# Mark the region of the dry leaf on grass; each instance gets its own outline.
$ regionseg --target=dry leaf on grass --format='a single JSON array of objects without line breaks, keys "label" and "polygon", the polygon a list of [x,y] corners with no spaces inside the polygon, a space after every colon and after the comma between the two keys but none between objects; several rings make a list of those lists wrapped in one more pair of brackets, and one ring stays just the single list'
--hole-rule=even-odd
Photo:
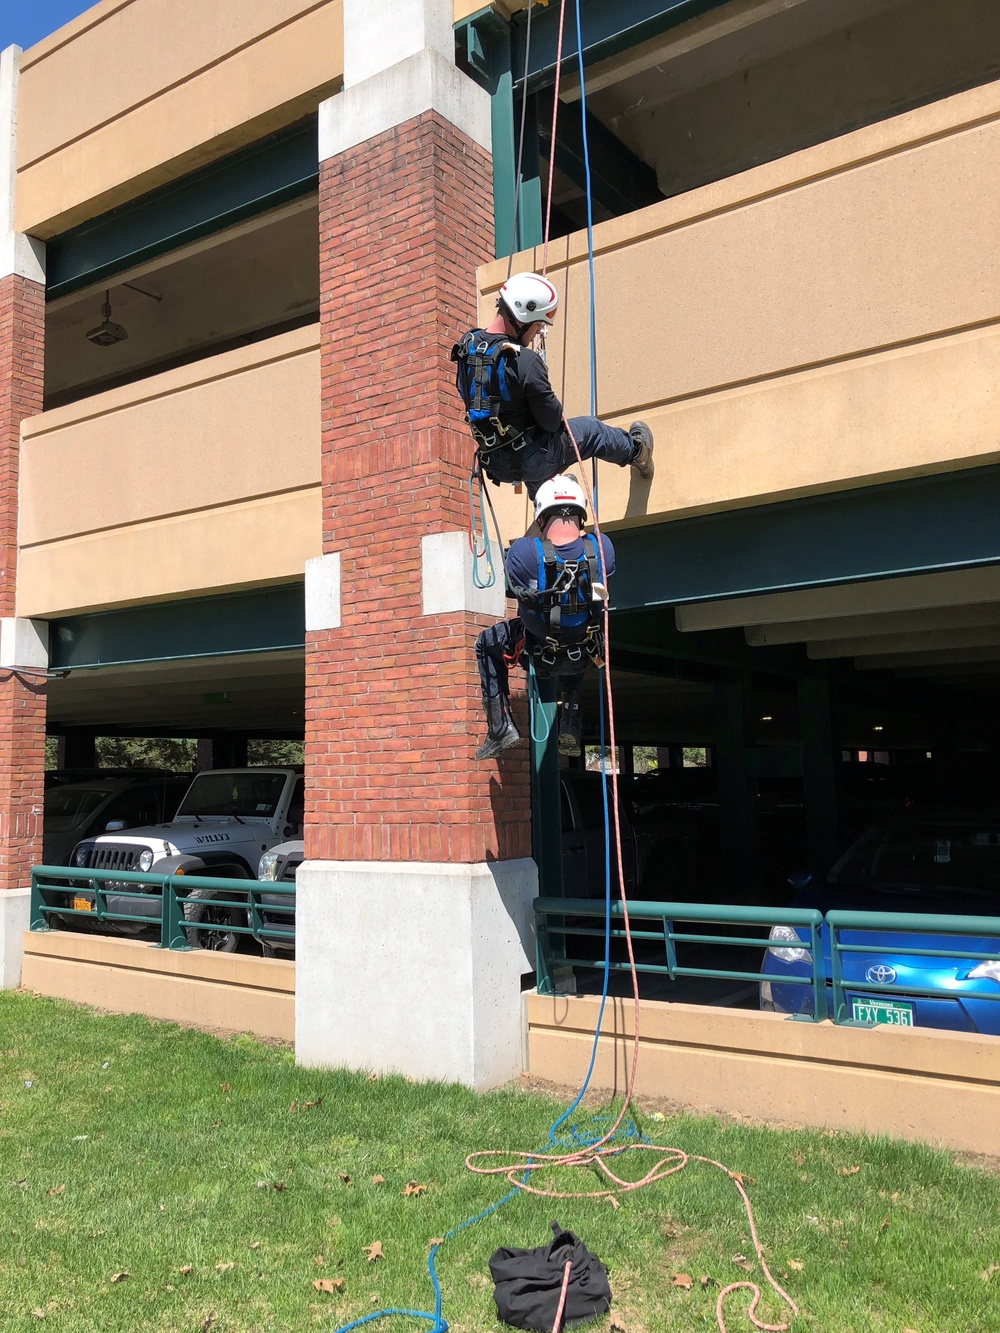
[{"label": "dry leaf on grass", "polygon": [[403,1197],[414,1196],[418,1195],[427,1191],[427,1186],[424,1184],[419,1184],[415,1181],[411,1180],[407,1184],[402,1191]]},{"label": "dry leaf on grass", "polygon": [[983,1282],[989,1282],[995,1273],[1000,1273],[1000,1265],[996,1264],[991,1264],[978,1275]]},{"label": "dry leaf on grass", "polygon": [[384,1257],[381,1241],[376,1241],[363,1248],[369,1263],[373,1262]]},{"label": "dry leaf on grass", "polygon": [[252,1250],[258,1250],[261,1246],[261,1241],[254,1241],[249,1244],[249,1248]]},{"label": "dry leaf on grass", "polygon": [[235,1261],[218,1261],[214,1267],[216,1272],[220,1273],[232,1270],[235,1266]]},{"label": "dry leaf on grass", "polygon": [[796,1153],[793,1160],[795,1165],[800,1168],[805,1165],[805,1159],[804,1155],[800,1153]]},{"label": "dry leaf on grass", "polygon": [[802,1271],[804,1268],[804,1263],[801,1261],[792,1259],[788,1261],[788,1267],[795,1271]]},{"label": "dry leaf on grass", "polygon": [[43,1319],[46,1317],[46,1313],[43,1309],[39,1308],[35,1308],[31,1312],[33,1316],[38,1319]]},{"label": "dry leaf on grass", "polygon": [[312,1285],[315,1290],[328,1294],[343,1291],[344,1287],[344,1278],[338,1278],[330,1279],[328,1278],[314,1280]]},{"label": "dry leaf on grass", "polygon": [[671,1280],[671,1285],[675,1287],[679,1287],[689,1291],[693,1285],[693,1279],[687,1273],[680,1273],[674,1275]]},{"label": "dry leaf on grass", "polygon": [[756,1178],[746,1173],[735,1172],[730,1174],[732,1179],[742,1185],[752,1184],[756,1184]]},{"label": "dry leaf on grass", "polygon": [[48,1188],[46,1192],[46,1196],[55,1196],[63,1194],[65,1190],[65,1184],[60,1184],[60,1185]]},{"label": "dry leaf on grass", "polygon": [[179,1274],[186,1276],[191,1274],[193,1270],[193,1265],[189,1264],[179,1267]]},{"label": "dry leaf on grass", "polygon": [[433,1246],[440,1245],[444,1243],[444,1237],[435,1237],[428,1242],[429,1246]]},{"label": "dry leaf on grass", "polygon": [[130,1275],[130,1270],[124,1270],[110,1276],[110,1282],[113,1284],[118,1284],[128,1279]]},{"label": "dry leaf on grass", "polygon": [[741,1253],[735,1253],[732,1258],[734,1263],[739,1267],[745,1271],[752,1271],[753,1265],[750,1263],[745,1255]]},{"label": "dry leaf on grass", "polygon": [[860,1173],[860,1166],[854,1166],[850,1167],[846,1167],[838,1168],[837,1174],[845,1177],[854,1175]]},{"label": "dry leaf on grass", "polygon": [[716,1279],[708,1275],[700,1275],[699,1280],[700,1286],[704,1289],[710,1286],[718,1286],[719,1284]]},{"label": "dry leaf on grass", "polygon": [[372,1185],[378,1185],[384,1183],[385,1179],[382,1175],[377,1174],[372,1177]]},{"label": "dry leaf on grass", "polygon": [[605,1200],[614,1210],[618,1210],[620,1207],[620,1201],[613,1195],[605,1195]]}]

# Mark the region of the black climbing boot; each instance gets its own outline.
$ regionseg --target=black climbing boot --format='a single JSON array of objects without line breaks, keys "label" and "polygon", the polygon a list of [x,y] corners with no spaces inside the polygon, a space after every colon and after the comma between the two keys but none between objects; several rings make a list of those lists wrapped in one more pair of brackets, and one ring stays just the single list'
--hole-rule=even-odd
[{"label": "black climbing boot", "polygon": [[582,706],[578,697],[564,698],[561,711],[558,739],[559,754],[571,757],[581,756],[582,750]]},{"label": "black climbing boot", "polygon": [[508,701],[504,696],[483,700],[486,713],[488,726],[488,733],[486,738],[477,749],[475,756],[476,760],[486,760],[492,758],[519,742],[521,738],[508,711]]},{"label": "black climbing boot", "polygon": [[643,481],[650,481],[654,474],[653,451],[653,435],[648,425],[641,421],[636,421],[629,427],[629,434],[635,444],[636,448],[631,464]]}]

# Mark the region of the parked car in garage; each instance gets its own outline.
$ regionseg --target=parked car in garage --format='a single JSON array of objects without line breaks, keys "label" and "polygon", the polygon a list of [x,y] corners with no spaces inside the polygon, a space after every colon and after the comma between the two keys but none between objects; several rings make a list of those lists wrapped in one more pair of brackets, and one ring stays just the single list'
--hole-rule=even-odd
[{"label": "parked car in garage", "polygon": [[50,866],[69,864],[73,850],[79,842],[110,830],[119,830],[171,820],[191,780],[190,775],[178,775],[141,770],[133,773],[100,774],[81,782],[50,785],[44,794],[43,863]]},{"label": "parked car in garage", "polygon": [[[1000,821],[959,815],[923,815],[874,825],[847,850],[824,876],[792,876],[797,892],[792,906],[829,912],[836,910],[934,916],[996,918],[996,933],[988,937],[938,932],[927,934],[902,927],[889,932],[843,930],[842,943],[863,948],[842,954],[846,1005],[854,1022],[940,1028],[1000,1035]],[[784,1014],[811,1013],[811,988],[787,982],[790,976],[810,976],[809,956],[794,928],[774,926],[762,969],[770,978],[761,984],[761,1007]],[[822,941],[826,978],[831,978],[831,929],[824,923]],[[913,957],[913,947],[947,951],[954,957]],[[929,998],[917,992],[938,987],[942,993]],[[874,992],[856,988],[864,982],[884,988]],[[832,991],[827,981],[828,1003],[832,1014]],[[966,954],[989,954],[985,962]]]},{"label": "parked car in garage", "polygon": [[[296,767],[254,767],[203,771],[195,776],[170,822],[105,834],[79,842],[70,859],[72,868],[140,872],[158,876],[182,874],[244,880],[255,879],[259,858],[267,849],[301,831],[305,780]],[[192,891],[184,916],[193,924],[214,924],[216,931],[192,930],[187,933],[192,944],[229,953],[237,948],[241,938],[230,927],[247,925],[247,909],[232,903],[232,893],[205,888]],[[123,882],[120,892],[106,894],[109,911],[144,918],[152,915],[149,895]],[[101,922],[99,928],[108,932],[136,936],[150,933],[148,923],[127,921]],[[74,889],[73,906],[93,905],[93,893]]]},{"label": "parked car in garage", "polygon": [[[295,907],[295,895],[290,898],[285,894],[261,894],[260,917],[263,928],[259,937],[265,958],[295,958],[295,912],[275,910],[284,907]],[[305,848],[301,838],[294,838],[289,842],[281,842],[263,855],[257,868],[257,878],[284,884],[295,884],[295,874],[305,857]]]}]

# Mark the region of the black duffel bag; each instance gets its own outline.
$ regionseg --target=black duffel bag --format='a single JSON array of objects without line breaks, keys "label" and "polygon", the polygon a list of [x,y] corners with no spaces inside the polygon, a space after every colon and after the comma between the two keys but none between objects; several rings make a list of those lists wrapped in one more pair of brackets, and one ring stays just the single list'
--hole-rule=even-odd
[{"label": "black duffel bag", "polygon": [[606,1267],[573,1233],[562,1230],[557,1222],[551,1222],[554,1238],[548,1245],[533,1249],[500,1248],[490,1257],[489,1266],[495,1285],[494,1295],[499,1318],[504,1324],[538,1333],[552,1333],[563,1285],[566,1263],[570,1261],[571,1267],[561,1327],[571,1327],[605,1314],[611,1306],[611,1293]]}]

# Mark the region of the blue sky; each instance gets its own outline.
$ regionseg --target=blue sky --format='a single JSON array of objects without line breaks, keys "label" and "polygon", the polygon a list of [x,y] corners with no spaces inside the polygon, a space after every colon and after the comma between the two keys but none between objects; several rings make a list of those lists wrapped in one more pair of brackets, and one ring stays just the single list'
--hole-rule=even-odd
[{"label": "blue sky", "polygon": [[13,43],[26,49],[90,7],[96,0],[0,0],[0,51]]}]

